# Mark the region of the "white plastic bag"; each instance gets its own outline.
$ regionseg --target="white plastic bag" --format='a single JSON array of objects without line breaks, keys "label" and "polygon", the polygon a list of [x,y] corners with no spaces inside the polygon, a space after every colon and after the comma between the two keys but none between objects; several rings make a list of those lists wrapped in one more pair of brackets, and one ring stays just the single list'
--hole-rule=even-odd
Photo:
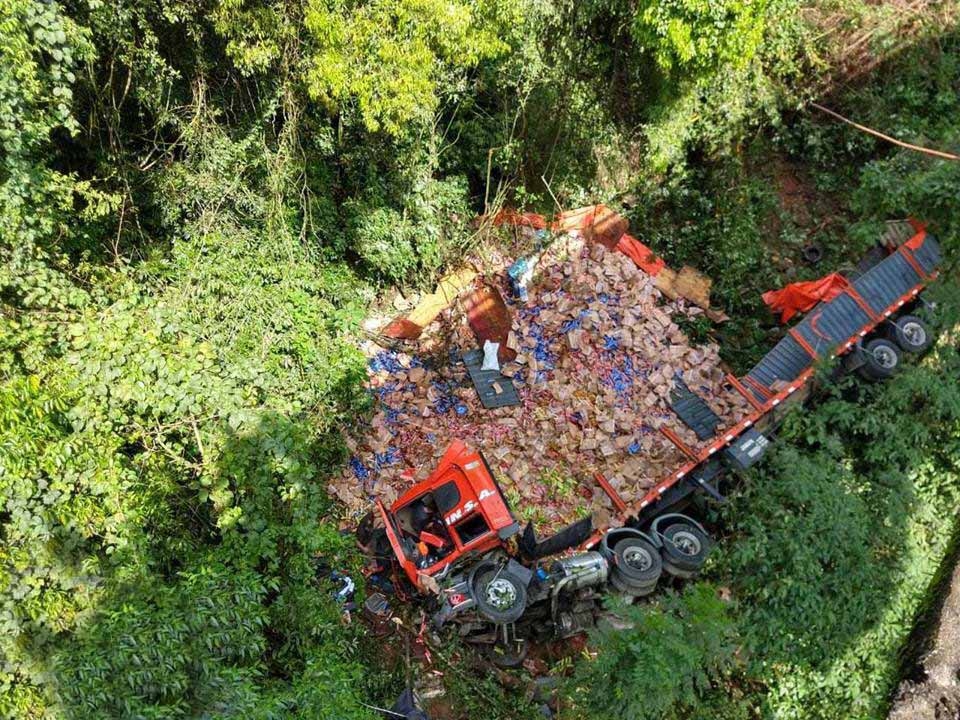
[{"label": "white plastic bag", "polygon": [[498,359],[498,353],[500,344],[486,340],[483,347],[484,357],[481,369],[485,371],[490,370],[500,371],[500,367]]}]

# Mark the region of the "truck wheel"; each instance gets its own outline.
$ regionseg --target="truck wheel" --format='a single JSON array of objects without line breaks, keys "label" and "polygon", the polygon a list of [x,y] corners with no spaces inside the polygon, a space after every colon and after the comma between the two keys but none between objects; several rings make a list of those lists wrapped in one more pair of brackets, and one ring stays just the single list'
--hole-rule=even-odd
[{"label": "truck wheel", "polygon": [[870,380],[882,380],[892,377],[899,369],[901,362],[901,353],[897,345],[889,340],[881,338],[870,340],[864,347],[863,354],[864,364],[860,367],[861,375]]},{"label": "truck wheel", "polygon": [[499,643],[487,647],[488,656],[493,663],[498,667],[506,669],[520,667],[528,655],[529,643],[525,640],[518,640],[517,642],[508,644]]},{"label": "truck wheel", "polygon": [[521,580],[515,575],[504,568],[485,566],[476,573],[472,581],[471,588],[479,613],[496,624],[507,624],[515,622],[522,616],[526,605],[526,590]]},{"label": "truck wheel", "polygon": [[699,571],[695,570],[690,570],[678,567],[667,560],[664,560],[664,571],[670,576],[681,579],[691,579],[696,577]]},{"label": "truck wheel", "polygon": [[657,583],[656,580],[645,582],[638,582],[621,574],[615,567],[611,572],[609,580],[612,586],[621,593],[635,597],[640,597],[648,595],[655,591]]},{"label": "truck wheel", "polygon": [[932,345],[934,338],[929,326],[921,319],[913,315],[905,315],[892,322],[890,329],[890,337],[903,351],[918,354],[924,352]]},{"label": "truck wheel", "polygon": [[660,576],[662,569],[662,561],[656,548],[650,542],[638,537],[628,537],[616,543],[613,550],[614,556],[613,569],[617,570],[620,574],[635,581],[635,584],[645,584],[656,581]]},{"label": "truck wheel", "polygon": [[700,570],[705,562],[710,544],[709,538],[698,528],[691,524],[681,522],[670,525],[662,532],[663,544],[662,548],[664,569],[674,575],[681,577],[688,577],[693,573]]}]

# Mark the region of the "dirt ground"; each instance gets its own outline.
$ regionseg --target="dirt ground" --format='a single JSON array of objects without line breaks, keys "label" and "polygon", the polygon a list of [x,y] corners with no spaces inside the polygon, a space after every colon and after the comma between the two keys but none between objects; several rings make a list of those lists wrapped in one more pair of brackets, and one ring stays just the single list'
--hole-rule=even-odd
[{"label": "dirt ground", "polygon": [[943,605],[929,652],[922,658],[923,679],[919,682],[907,680],[901,684],[889,715],[889,720],[957,720],[960,716],[960,563],[955,568],[949,584],[949,593]]}]

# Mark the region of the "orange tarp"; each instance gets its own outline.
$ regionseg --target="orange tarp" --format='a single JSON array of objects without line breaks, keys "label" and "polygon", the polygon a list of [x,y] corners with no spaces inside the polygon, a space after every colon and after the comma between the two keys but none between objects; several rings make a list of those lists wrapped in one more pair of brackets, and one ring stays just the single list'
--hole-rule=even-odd
[{"label": "orange tarp", "polygon": [[636,265],[650,275],[654,276],[664,269],[665,265],[664,261],[660,258],[648,247],[635,238],[630,235],[625,233],[620,238],[616,246],[617,250],[631,258]]},{"label": "orange tarp", "polygon": [[499,211],[493,218],[493,224],[496,226],[507,224],[518,226],[528,226],[537,229],[546,229],[548,224],[544,216],[534,213],[521,213],[512,209],[506,208]]},{"label": "orange tarp", "polygon": [[779,290],[769,291],[762,295],[763,301],[776,313],[781,313],[780,321],[785,324],[798,313],[806,312],[813,308],[818,302],[832,300],[840,294],[849,286],[848,280],[838,273],[832,273],[818,280],[792,283]]},{"label": "orange tarp", "polygon": [[917,231],[908,241],[904,243],[907,248],[911,250],[917,250],[921,248],[926,235],[925,226],[918,224],[913,225]]}]

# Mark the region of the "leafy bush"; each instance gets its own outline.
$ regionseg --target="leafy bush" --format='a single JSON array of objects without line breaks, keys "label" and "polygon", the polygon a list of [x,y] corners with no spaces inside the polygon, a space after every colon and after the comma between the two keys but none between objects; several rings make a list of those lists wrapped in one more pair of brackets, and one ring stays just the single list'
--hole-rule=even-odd
[{"label": "leafy bush", "polygon": [[202,708],[218,708],[224,715],[241,715],[255,706],[257,661],[267,645],[261,629],[265,622],[263,600],[267,590],[254,572],[240,573],[224,566],[208,565],[182,573],[175,584],[117,589],[122,601],[103,597],[94,620],[85,624],[64,647],[59,649],[55,660],[64,702],[77,716],[122,717],[142,716],[174,718],[194,714]]},{"label": "leafy bush", "polygon": [[[5,543],[0,555],[0,715],[29,718],[53,715],[165,717],[201,716],[369,718],[359,698],[384,684],[367,680],[355,658],[368,652],[356,631],[345,629],[316,563],[319,555],[334,567],[353,568],[353,550],[324,519],[329,509],[322,478],[343,456],[342,425],[365,408],[364,361],[346,337],[360,316],[369,293],[348,267],[322,261],[320,252],[296,234],[297,215],[278,207],[271,185],[286,174],[281,152],[266,151],[262,134],[241,131],[235,139],[201,111],[180,134],[188,148],[137,184],[140,228],[162,233],[163,243],[140,237],[136,265],[100,266],[99,244],[84,245],[100,228],[70,179],[64,187],[84,202],[55,204],[47,222],[44,193],[30,195],[22,210],[30,236],[7,224],[2,238],[4,346],[0,392],[0,531]],[[29,154],[27,173],[44,173],[45,156]],[[68,238],[70,254],[55,243]]]},{"label": "leafy bush", "polygon": [[[752,699],[775,717],[883,718],[888,698],[899,677],[899,655],[927,598],[955,533],[955,507],[960,498],[960,391],[953,379],[960,368],[960,354],[945,340],[935,355],[883,386],[841,388],[813,412],[793,414],[771,460],[747,484],[725,514],[735,535],[727,542],[719,573],[732,583],[739,601],[736,622],[752,659],[747,677],[766,686],[765,693]],[[947,328],[955,327],[956,291],[944,306],[953,309]]]},{"label": "leafy bush", "polygon": [[714,70],[719,66],[737,67],[748,63],[757,52],[763,37],[766,6],[765,2],[744,2],[740,0],[708,1],[672,0],[668,2],[642,2],[637,9],[632,28],[633,35],[641,45],[651,48],[659,66],[667,72],[690,70],[699,73]]},{"label": "leafy bush", "polygon": [[411,276],[418,264],[418,259],[415,244],[416,231],[413,225],[397,211],[391,208],[370,208],[361,205],[356,214],[357,218],[355,231],[357,252],[369,271],[395,283],[401,283]]},{"label": "leafy bush", "polygon": [[732,662],[734,648],[734,628],[726,602],[721,600],[715,587],[705,582],[690,585],[681,595],[666,595],[654,606],[635,605],[616,608],[618,623],[603,622],[591,636],[591,644],[597,648],[596,659],[579,663],[572,686],[566,691],[583,717],[601,717],[627,720],[684,718],[700,697]]},{"label": "leafy bush", "polygon": [[430,175],[430,165],[414,167],[411,186],[401,199],[404,209],[402,213],[392,208],[356,201],[348,204],[355,249],[368,272],[375,276],[396,284],[415,282],[432,284],[436,271],[445,264],[457,262],[467,243],[467,223],[474,216],[467,201],[467,186],[462,178],[455,177],[438,180]]}]

